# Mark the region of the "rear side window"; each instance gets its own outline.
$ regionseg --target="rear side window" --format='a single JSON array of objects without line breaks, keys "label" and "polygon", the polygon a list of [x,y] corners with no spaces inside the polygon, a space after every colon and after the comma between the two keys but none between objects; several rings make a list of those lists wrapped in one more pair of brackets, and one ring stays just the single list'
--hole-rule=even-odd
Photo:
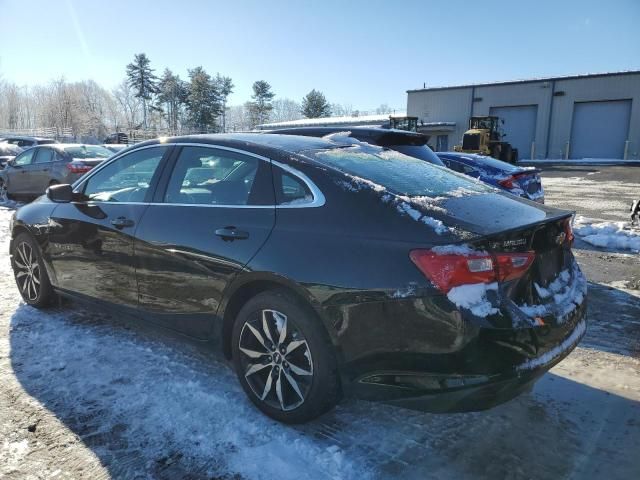
[{"label": "rear side window", "polygon": [[280,205],[303,204],[312,202],[314,198],[309,188],[304,181],[294,175],[275,166],[274,171],[274,181],[276,192],[276,202]]},{"label": "rear side window", "polygon": [[164,203],[206,205],[250,205],[273,204],[273,189],[268,164],[261,160],[251,156],[214,148],[189,146],[182,148],[169,179],[164,198]]},{"label": "rear side window", "polygon": [[464,190],[465,195],[493,192],[492,188],[446,169],[392,150],[369,146],[361,146],[357,146],[320,150],[312,152],[316,159],[349,175],[366,179],[397,194],[409,196],[428,196],[432,197],[454,195]]}]

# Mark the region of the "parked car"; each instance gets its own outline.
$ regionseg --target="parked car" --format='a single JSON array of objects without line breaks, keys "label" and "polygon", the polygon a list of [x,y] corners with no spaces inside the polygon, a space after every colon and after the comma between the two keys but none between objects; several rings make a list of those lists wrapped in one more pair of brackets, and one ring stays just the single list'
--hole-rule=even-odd
[{"label": "parked car", "polygon": [[0,170],[5,168],[6,164],[13,159],[13,158],[24,150],[16,145],[5,143],[0,143]]},{"label": "parked car", "polygon": [[353,139],[374,145],[388,148],[410,156],[424,160],[437,165],[444,166],[443,163],[427,144],[429,136],[408,131],[387,129],[376,127],[300,127],[267,131],[264,133],[271,133],[289,135],[298,135],[316,137],[323,137],[331,135],[338,141],[342,135],[344,140]]},{"label": "parked car", "polygon": [[112,152],[98,145],[68,144],[51,144],[30,148],[21,153],[8,163],[6,167],[0,171],[0,196],[11,198],[15,197],[32,198],[43,194],[48,186],[61,183],[72,183],[81,176],[106,159],[112,156]]},{"label": "parked car", "polygon": [[55,139],[39,137],[23,136],[8,136],[6,137],[1,137],[0,142],[10,143],[11,144],[16,145],[24,149],[40,145],[56,144],[58,143]]},{"label": "parked car", "polygon": [[126,133],[122,132],[117,132],[119,133],[114,133],[110,134],[105,138],[103,143],[106,144],[128,144],[128,136]]},{"label": "parked car", "polygon": [[11,262],[19,290],[26,304],[39,308],[53,304],[57,294],[91,302],[215,343],[232,363],[245,393],[262,412],[282,422],[303,422],[332,408],[344,394],[419,409],[450,411],[483,409],[504,401],[529,388],[546,371],[570,353],[585,332],[586,281],[572,254],[571,213],[526,201],[446,169],[387,149],[360,143],[349,145],[329,139],[267,134],[235,134],[179,137],[145,142],[112,157],[73,184],[51,186],[44,197],[17,210],[10,224]]},{"label": "parked car", "polygon": [[533,168],[524,168],[487,156],[455,152],[437,152],[438,156],[448,168],[480,180],[518,196],[544,204],[544,192],[540,175],[540,170]]},{"label": "parked car", "polygon": [[103,144],[102,146],[107,149],[114,153],[116,153],[126,148],[127,148],[128,145],[124,144]]}]

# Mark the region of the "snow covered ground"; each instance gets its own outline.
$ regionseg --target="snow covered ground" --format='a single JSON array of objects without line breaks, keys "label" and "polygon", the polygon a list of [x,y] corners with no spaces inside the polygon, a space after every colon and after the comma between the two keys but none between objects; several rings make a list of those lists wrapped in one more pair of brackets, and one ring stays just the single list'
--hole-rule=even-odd
[{"label": "snow covered ground", "polygon": [[640,252],[640,226],[632,226],[630,222],[600,222],[581,216],[577,216],[574,225],[574,232],[581,236],[582,240],[597,247],[618,250],[630,250],[637,253]]},{"label": "snow covered ground", "polygon": [[262,416],[246,399],[229,367],[205,346],[128,320],[114,318],[70,304],[43,313],[21,304],[9,267],[7,225],[12,209],[0,206],[0,447],[0,478],[103,478],[332,479],[405,478],[409,479],[592,478],[624,479],[637,477],[640,463],[640,291],[624,288],[623,278],[611,278],[609,285],[590,284],[588,333],[577,350],[538,382],[533,391],[490,411],[464,414],[432,415],[360,401],[348,401],[314,423],[294,427],[281,425]]}]

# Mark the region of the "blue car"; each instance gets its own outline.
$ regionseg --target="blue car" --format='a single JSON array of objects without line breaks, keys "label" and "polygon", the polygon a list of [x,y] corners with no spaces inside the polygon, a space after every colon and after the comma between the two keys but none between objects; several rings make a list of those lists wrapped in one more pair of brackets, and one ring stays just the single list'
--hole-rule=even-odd
[{"label": "blue car", "polygon": [[438,156],[448,168],[475,178],[515,195],[544,204],[544,192],[540,176],[540,171],[534,168],[525,168],[516,166],[488,156],[455,152],[437,152]]}]

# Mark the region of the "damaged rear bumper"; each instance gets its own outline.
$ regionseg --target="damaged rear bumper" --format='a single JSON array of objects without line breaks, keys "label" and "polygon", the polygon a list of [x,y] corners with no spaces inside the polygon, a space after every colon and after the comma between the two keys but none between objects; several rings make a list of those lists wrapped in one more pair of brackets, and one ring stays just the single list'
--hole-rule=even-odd
[{"label": "damaged rear bumper", "polygon": [[[529,390],[541,376],[571,353],[586,333],[586,301],[573,311],[561,328],[537,327],[528,331],[532,344],[539,345],[536,353],[526,353],[527,346],[512,339],[511,346],[505,337],[490,334],[482,335],[474,352],[470,353],[465,364],[473,365],[479,353],[483,358],[494,357],[498,362],[491,362],[491,366],[484,365],[480,370],[492,370],[497,373],[481,373],[475,368],[463,369],[458,373],[437,374],[404,370],[372,372],[360,378],[354,386],[355,396],[415,410],[430,412],[460,412],[484,410],[508,401]],[[495,366],[501,363],[501,369]]]}]

